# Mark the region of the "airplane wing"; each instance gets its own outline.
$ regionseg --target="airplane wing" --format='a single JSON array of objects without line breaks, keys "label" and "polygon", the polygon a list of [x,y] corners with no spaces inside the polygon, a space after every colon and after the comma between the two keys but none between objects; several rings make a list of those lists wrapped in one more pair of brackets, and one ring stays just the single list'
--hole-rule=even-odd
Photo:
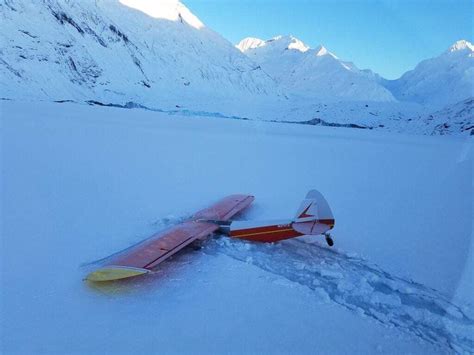
[{"label": "airplane wing", "polygon": [[141,243],[107,259],[106,264],[88,274],[86,279],[92,281],[108,281],[146,274],[160,263],[194,241],[208,236],[217,230],[219,226],[213,223],[202,221],[214,219],[226,221],[250,205],[255,197],[248,195],[231,195],[221,200],[209,207],[196,213],[190,220],[172,227],[166,230],[157,233]]}]

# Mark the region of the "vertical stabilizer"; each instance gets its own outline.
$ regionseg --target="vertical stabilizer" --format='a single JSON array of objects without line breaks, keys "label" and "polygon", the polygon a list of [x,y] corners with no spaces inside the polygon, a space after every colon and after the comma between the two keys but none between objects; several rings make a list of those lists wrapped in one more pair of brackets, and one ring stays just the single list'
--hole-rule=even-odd
[{"label": "vertical stabilizer", "polygon": [[299,222],[315,220],[334,220],[332,212],[327,201],[319,191],[315,190],[310,190],[298,209],[295,218],[295,222]]}]

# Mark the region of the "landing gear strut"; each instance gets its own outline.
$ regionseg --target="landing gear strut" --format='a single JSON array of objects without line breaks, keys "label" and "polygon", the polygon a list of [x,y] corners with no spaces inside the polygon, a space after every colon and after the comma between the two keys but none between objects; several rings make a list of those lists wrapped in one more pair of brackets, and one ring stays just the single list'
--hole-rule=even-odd
[{"label": "landing gear strut", "polygon": [[329,233],[326,233],[324,234],[326,242],[328,245],[328,246],[332,247],[334,244],[334,242]]}]

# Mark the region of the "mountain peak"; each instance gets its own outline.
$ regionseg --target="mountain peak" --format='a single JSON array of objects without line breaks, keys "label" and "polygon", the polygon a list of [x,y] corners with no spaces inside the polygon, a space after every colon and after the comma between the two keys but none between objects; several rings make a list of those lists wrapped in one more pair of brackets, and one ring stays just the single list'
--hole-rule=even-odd
[{"label": "mountain peak", "polygon": [[203,28],[204,24],[184,5],[178,0],[119,0],[120,3],[128,7],[142,12],[151,17],[173,21],[179,21],[184,22],[197,29]]},{"label": "mountain peak", "polygon": [[264,47],[279,51],[284,50],[293,50],[298,51],[304,53],[311,49],[303,42],[297,38],[291,35],[279,35],[268,40],[264,41],[258,38],[249,37],[245,38],[239,42],[236,46],[240,51],[244,53],[257,48]]},{"label": "mountain peak", "polygon": [[247,51],[251,49],[257,48],[262,46],[265,45],[265,41],[262,40],[258,38],[251,37],[247,37],[240,41],[236,46],[240,51],[245,53]]},{"label": "mountain peak", "polygon": [[474,47],[472,43],[466,40],[459,40],[450,46],[447,52],[449,53],[453,52],[462,51],[467,49],[472,52],[474,51]]},{"label": "mountain peak", "polygon": [[301,52],[305,52],[309,50],[311,48],[308,46],[303,42],[297,38],[291,35],[284,35],[286,36],[279,35],[270,40],[266,41],[269,42],[278,42],[283,44],[286,48],[286,49],[297,50]]},{"label": "mountain peak", "polygon": [[337,58],[336,56],[327,50],[327,48],[321,45],[319,45],[314,51],[317,57],[321,56],[330,55],[336,58]]}]

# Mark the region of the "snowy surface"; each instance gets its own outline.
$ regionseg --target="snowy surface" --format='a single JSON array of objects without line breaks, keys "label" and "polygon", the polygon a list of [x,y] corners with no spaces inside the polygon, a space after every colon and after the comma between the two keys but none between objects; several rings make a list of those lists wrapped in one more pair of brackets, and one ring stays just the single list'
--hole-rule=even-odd
[{"label": "snowy surface", "polygon": [[[431,353],[473,352],[473,262],[472,239],[473,217],[472,140],[452,137],[426,137],[386,134],[381,132],[192,116],[168,115],[164,113],[82,105],[1,101],[2,203],[0,352],[8,354],[53,353],[139,353],[143,352],[220,353]],[[176,223],[229,193],[254,193],[256,202],[241,219],[291,218],[307,191],[315,187],[326,196],[336,216],[335,249],[329,249],[320,238],[298,240],[272,245],[246,243],[219,237],[210,240],[201,251],[185,250],[150,276],[98,286],[82,281],[90,263],[133,244],[168,225]]]}]

